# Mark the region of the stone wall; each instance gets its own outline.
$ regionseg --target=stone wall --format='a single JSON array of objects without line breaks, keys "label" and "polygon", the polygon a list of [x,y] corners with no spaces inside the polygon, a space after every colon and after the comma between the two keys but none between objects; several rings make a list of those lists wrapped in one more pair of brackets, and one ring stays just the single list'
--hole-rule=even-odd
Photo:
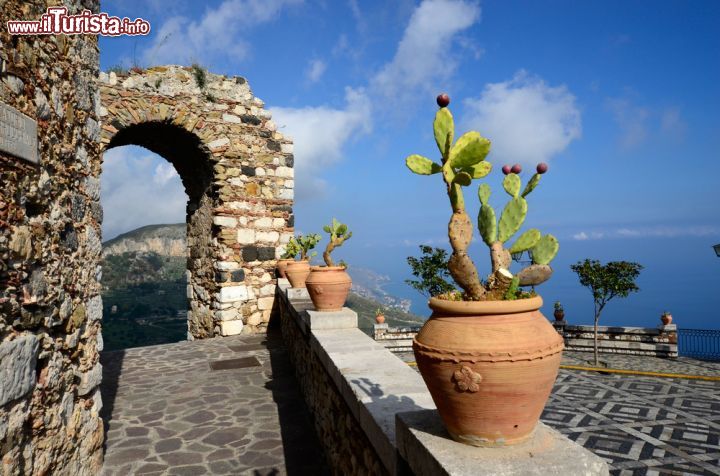
[{"label": "stone wall", "polygon": [[189,338],[200,338],[260,331],[266,327],[273,305],[275,282],[274,270],[276,261],[293,232],[294,157],[292,143],[278,132],[262,101],[254,97],[245,78],[211,74],[198,67],[159,66],[143,70],[134,69],[124,74],[100,73],[102,133],[101,141],[104,149],[130,144],[140,145],[159,154],[173,164],[180,176],[189,198],[187,209]]},{"label": "stone wall", "polygon": [[[598,326],[598,350],[602,353],[609,353],[671,358],[678,357],[677,328],[675,324],[662,325],[657,328],[625,327]],[[563,321],[556,321],[552,324],[565,339],[565,350],[570,351],[594,352],[594,327],[582,325],[568,325]]]},{"label": "stone wall", "polygon": [[[97,358],[103,344],[100,335],[101,304],[98,281],[100,252],[99,149],[98,96],[94,79],[98,73],[97,39],[93,36],[40,36],[10,37],[5,30],[6,20],[37,20],[51,2],[32,0],[4,0],[0,12],[0,103],[10,106],[37,121],[39,165],[0,151],[0,473],[4,475],[32,475],[53,474],[96,475],[102,463],[103,424],[98,414],[102,404],[98,387],[103,372]],[[64,0],[72,14],[83,8],[98,11],[97,1]]]},{"label": "stone wall", "polygon": [[280,304],[280,316],[283,338],[295,368],[296,376],[313,417],[315,428],[334,473],[339,475],[360,474],[377,475],[388,474],[375,450],[360,426],[319,357],[310,346],[311,335],[308,328],[304,328],[299,325],[300,317],[296,308],[281,294],[278,300]]}]

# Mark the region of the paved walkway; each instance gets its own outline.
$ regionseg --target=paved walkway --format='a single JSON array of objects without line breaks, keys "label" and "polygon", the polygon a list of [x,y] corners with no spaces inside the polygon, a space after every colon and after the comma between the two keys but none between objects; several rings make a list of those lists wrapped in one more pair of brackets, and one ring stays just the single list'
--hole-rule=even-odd
[{"label": "paved walkway", "polygon": [[104,369],[102,392],[104,404],[103,417],[108,424],[104,476],[146,475],[231,475],[329,474],[323,454],[279,336],[266,336],[240,336],[156,346],[103,353],[102,358]]},{"label": "paved walkway", "polygon": [[[598,360],[607,363],[607,368],[676,374],[708,376],[720,378],[720,362],[703,361],[686,357],[679,357],[675,359],[670,359],[641,356],[601,353]],[[592,352],[576,352],[564,351],[562,365],[571,365],[594,366],[594,357]]]}]

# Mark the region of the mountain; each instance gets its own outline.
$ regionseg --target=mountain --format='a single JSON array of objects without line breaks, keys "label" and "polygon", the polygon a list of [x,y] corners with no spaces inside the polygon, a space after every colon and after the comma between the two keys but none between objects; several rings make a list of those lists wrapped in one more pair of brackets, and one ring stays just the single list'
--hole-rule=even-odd
[{"label": "mountain", "polygon": [[[103,270],[102,287],[104,314],[103,335],[106,350],[110,350],[175,342],[186,339],[187,333],[186,262],[186,224],[171,224],[146,226],[123,234],[103,244]],[[390,279],[366,269],[352,267],[353,291],[348,298],[347,306],[356,311],[359,317],[359,327],[368,333],[372,331],[376,310],[382,308],[389,326],[405,327],[418,326],[424,322],[423,318],[407,312],[410,303],[390,295],[382,287]]]}]

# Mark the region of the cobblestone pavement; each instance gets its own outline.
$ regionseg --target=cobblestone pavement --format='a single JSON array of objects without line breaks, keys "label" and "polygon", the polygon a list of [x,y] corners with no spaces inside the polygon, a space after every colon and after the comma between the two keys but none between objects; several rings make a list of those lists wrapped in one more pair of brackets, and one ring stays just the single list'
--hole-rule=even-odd
[{"label": "cobblestone pavement", "polygon": [[301,474],[329,474],[322,452],[279,335],[239,336],[107,352],[102,355],[103,371],[102,393],[104,404],[103,415],[107,428],[104,476],[159,475],[245,474],[260,475]]},{"label": "cobblestone pavement", "polygon": [[[662,378],[561,369],[554,388],[541,419],[546,423],[606,460],[613,475],[720,475],[720,381],[708,381],[674,378]],[[607,367],[667,373],[720,376],[720,363],[681,358],[676,360],[645,357],[601,354],[600,360],[609,363]],[[587,365],[593,353],[567,352],[563,356],[563,365]],[[397,354],[403,360],[410,363],[415,362],[412,353]]]}]

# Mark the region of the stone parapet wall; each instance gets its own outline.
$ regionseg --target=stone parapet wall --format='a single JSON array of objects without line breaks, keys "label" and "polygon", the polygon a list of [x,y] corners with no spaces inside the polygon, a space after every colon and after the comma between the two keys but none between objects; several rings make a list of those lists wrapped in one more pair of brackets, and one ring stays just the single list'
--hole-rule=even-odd
[{"label": "stone parapet wall", "polygon": [[[598,350],[602,353],[608,353],[673,358],[678,357],[677,327],[673,324],[651,328],[598,326]],[[557,331],[564,337],[566,350],[592,352],[594,348],[594,327],[586,325],[568,325],[563,322],[555,321],[553,324]]]},{"label": "stone parapet wall", "polygon": [[[98,475],[102,462],[103,425],[99,413],[102,403],[98,387],[102,373],[98,355],[103,346],[99,328],[102,310],[99,285],[101,244],[100,223],[103,218],[99,201],[99,98],[95,81],[99,66],[97,38],[91,35],[10,37],[5,27],[7,20],[37,20],[53,2],[33,0],[5,0],[0,11],[0,103],[18,110],[36,122],[39,164],[0,151],[0,475]],[[64,0],[63,4],[74,14],[85,8],[98,12],[98,1]]]},{"label": "stone parapet wall", "polygon": [[413,339],[420,329],[420,327],[398,328],[390,328],[388,324],[374,324],[374,339],[390,351],[399,353],[412,352],[412,343]]},{"label": "stone parapet wall", "polygon": [[294,161],[292,141],[279,133],[262,101],[253,95],[245,78],[216,75],[197,67],[158,66],[119,74],[113,72],[100,74],[102,132],[101,143],[104,149],[130,144],[140,145],[159,154],[172,163],[180,176],[189,198],[187,209],[189,336],[195,338],[258,332],[265,328],[270,318],[276,283],[274,273],[275,264],[293,233]]}]

